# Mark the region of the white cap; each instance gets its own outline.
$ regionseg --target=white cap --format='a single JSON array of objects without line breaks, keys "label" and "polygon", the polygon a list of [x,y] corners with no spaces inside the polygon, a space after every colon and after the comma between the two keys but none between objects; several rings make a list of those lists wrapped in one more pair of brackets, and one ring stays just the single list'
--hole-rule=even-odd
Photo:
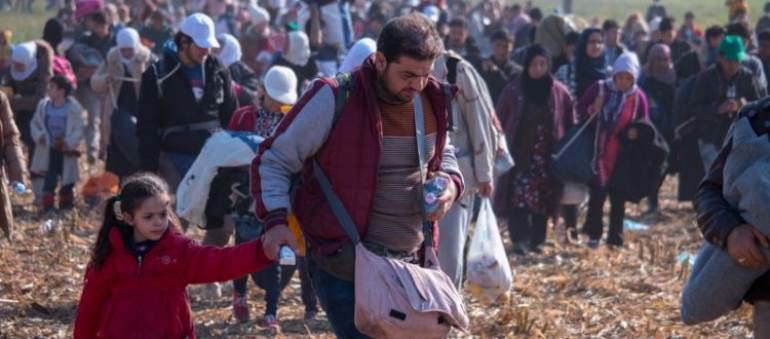
[{"label": "white cap", "polygon": [[138,32],[134,29],[129,27],[125,27],[119,32],[116,37],[116,43],[118,48],[132,48],[136,50],[139,47],[140,39]]},{"label": "white cap", "polygon": [[219,44],[216,39],[213,21],[205,14],[196,13],[189,16],[180,23],[180,31],[184,34],[190,36],[196,45],[201,48],[218,48]]},{"label": "white cap", "polygon": [[429,18],[432,22],[436,23],[439,21],[440,15],[440,10],[434,5],[428,5],[422,10],[422,14]]},{"label": "white cap", "polygon": [[251,24],[254,25],[260,24],[265,22],[269,22],[271,18],[269,12],[265,9],[253,3],[249,5],[249,12],[251,19]]},{"label": "white cap", "polygon": [[373,39],[367,38],[362,38],[355,43],[347,53],[344,58],[339,69],[340,72],[346,73],[350,73],[357,67],[361,66],[364,61],[376,51],[376,43]]},{"label": "white cap", "polygon": [[264,78],[264,86],[268,96],[281,103],[288,105],[293,105],[297,100],[297,77],[291,69],[283,66],[274,66],[269,69]]},{"label": "white cap", "polygon": [[418,7],[420,4],[420,0],[407,0],[406,3],[408,6],[413,7]]}]

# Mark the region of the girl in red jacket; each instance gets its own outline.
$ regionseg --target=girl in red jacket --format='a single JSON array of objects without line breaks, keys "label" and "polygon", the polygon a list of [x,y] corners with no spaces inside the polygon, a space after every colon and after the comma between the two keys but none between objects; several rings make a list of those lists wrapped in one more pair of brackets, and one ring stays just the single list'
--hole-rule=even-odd
[{"label": "girl in red jacket", "polygon": [[203,247],[180,233],[178,220],[171,211],[168,185],[156,175],[144,173],[127,178],[119,194],[107,201],[103,223],[98,235],[86,273],[74,328],[74,338],[196,338],[186,290],[187,285],[231,280],[267,266],[271,262],[265,254],[259,238],[230,248]]}]

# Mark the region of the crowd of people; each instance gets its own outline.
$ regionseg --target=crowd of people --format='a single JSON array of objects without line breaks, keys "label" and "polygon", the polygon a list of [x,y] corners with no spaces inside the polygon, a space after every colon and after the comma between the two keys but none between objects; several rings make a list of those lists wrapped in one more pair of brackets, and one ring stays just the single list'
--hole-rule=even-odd
[{"label": "crowd of people", "polygon": [[[666,175],[678,176],[678,200],[694,201],[705,240],[729,252],[736,262],[751,268],[768,265],[752,246],[768,238],[746,223],[721,194],[722,173],[730,148],[732,122],[745,117],[767,132],[764,113],[740,114],[742,108],[765,97],[770,79],[770,2],[752,30],[745,1],[727,0],[727,23],[699,28],[694,12],[687,12],[679,26],[660,0],[653,1],[646,14],[636,11],[623,20],[585,20],[571,14],[572,1],[550,12],[532,3],[505,5],[500,1],[354,1],[114,0],[50,1],[59,14],[47,21],[41,39],[15,42],[10,28],[0,33],[0,143],[5,171],[0,191],[5,232],[13,231],[9,187],[22,194],[29,185],[42,214],[72,209],[78,200],[79,167],[102,168],[120,179],[118,194],[109,198],[88,271],[75,326],[75,338],[118,333],[195,335],[183,287],[191,283],[207,283],[212,296],[221,293],[218,282],[233,280],[233,315],[238,322],[250,322],[247,274],[265,292],[265,312],[258,326],[278,327],[279,296],[296,269],[276,263],[280,245],[296,250],[306,321],[315,318],[321,304],[338,338],[365,337],[354,324],[353,247],[316,171],[322,171],[361,235],[364,246],[378,255],[419,263],[425,235],[437,236],[440,266],[458,289],[463,286],[466,240],[481,199],[492,199],[496,215],[507,224],[515,256],[542,254],[550,224],[565,229],[562,241],[575,246],[624,248],[625,203],[646,201],[647,213],[659,212],[658,191]],[[176,191],[196,174],[196,163],[218,163],[228,150],[206,151],[207,142],[221,132],[252,137],[254,158],[233,167],[220,166],[207,184],[201,222],[174,218]],[[761,323],[770,321],[769,275],[763,275],[745,297],[757,306],[756,337],[770,337]],[[448,183],[434,211],[423,211],[423,183],[439,177]],[[142,258],[158,252],[183,266],[165,267],[149,261],[143,270],[153,278],[134,289],[143,274]],[[183,234],[191,224],[207,230],[201,247],[189,243]],[[156,312],[130,316],[125,308],[156,304]],[[162,329],[153,327],[163,311],[176,316]],[[609,228],[604,237],[604,201],[609,200]],[[565,163],[572,168],[568,176],[554,168]],[[425,221],[442,232],[423,233]],[[514,165],[498,169],[508,154]],[[146,296],[162,292],[165,303]],[[585,212],[585,222],[579,229],[577,216]],[[234,234],[236,247],[226,247]]]}]

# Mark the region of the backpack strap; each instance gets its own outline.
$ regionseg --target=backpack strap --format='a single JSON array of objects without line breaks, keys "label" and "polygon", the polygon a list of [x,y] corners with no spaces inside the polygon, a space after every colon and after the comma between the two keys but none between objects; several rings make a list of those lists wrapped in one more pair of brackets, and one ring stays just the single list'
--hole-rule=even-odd
[{"label": "backpack strap", "polygon": [[350,73],[339,73],[333,78],[337,85],[337,94],[335,102],[335,109],[333,118],[332,123],[332,128],[335,126],[348,99],[353,88],[354,84],[353,78]]}]

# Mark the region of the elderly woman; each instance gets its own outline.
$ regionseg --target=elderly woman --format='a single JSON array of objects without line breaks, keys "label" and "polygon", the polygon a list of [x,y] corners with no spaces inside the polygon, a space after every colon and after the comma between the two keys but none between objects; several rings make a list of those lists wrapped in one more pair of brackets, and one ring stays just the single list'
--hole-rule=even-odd
[{"label": "elderly woman", "polygon": [[28,154],[34,153],[35,144],[30,133],[30,122],[40,100],[46,96],[48,83],[53,75],[53,51],[49,44],[43,40],[34,40],[17,45],[12,51],[10,72],[11,76],[11,85],[13,96],[9,97],[11,108],[14,112],[17,126],[21,133],[21,139],[27,147]]},{"label": "elderly woman", "polygon": [[548,51],[538,43],[527,48],[522,73],[518,75],[505,87],[496,108],[516,165],[510,172],[500,178],[495,203],[498,214],[507,215],[509,231],[516,254],[524,255],[531,251],[538,253],[546,238],[547,222],[548,218],[556,214],[561,198],[562,182],[551,175],[548,170],[552,154],[557,143],[564,135],[565,131],[576,122],[576,118],[571,95],[565,85],[557,81],[550,73],[550,59]]},{"label": "elderly woman", "polygon": [[132,28],[125,28],[116,35],[117,46],[112,48],[108,53],[105,61],[97,70],[91,80],[90,84],[93,90],[98,93],[105,93],[101,109],[100,142],[100,150],[106,150],[106,170],[114,173],[120,177],[124,177],[138,170],[138,158],[135,134],[135,123],[132,118],[136,112],[141,83],[141,75],[150,65],[154,59],[150,50],[140,44],[140,38],[138,32]]},{"label": "elderly woman", "polygon": [[257,95],[258,80],[255,73],[248,65],[241,61],[242,53],[240,43],[234,36],[224,33],[217,37],[221,47],[217,54],[222,62],[227,66],[230,72],[240,107],[252,104],[255,100]]},{"label": "elderly woman", "polygon": [[319,75],[319,70],[315,61],[311,54],[309,38],[304,32],[298,31],[288,33],[288,38],[285,42],[284,47],[280,55],[273,64],[273,66],[283,66],[292,70],[297,78],[297,95],[301,94],[305,86],[313,79]]},{"label": "elderly woman", "polygon": [[583,230],[589,237],[588,247],[597,248],[603,232],[602,216],[604,203],[609,195],[611,205],[610,219],[607,243],[612,246],[623,247],[623,221],[625,214],[625,198],[608,186],[616,161],[621,150],[620,140],[622,134],[628,129],[628,139],[636,139],[636,130],[627,128],[633,121],[641,118],[648,119],[648,106],[646,97],[636,84],[640,74],[639,62],[635,55],[626,53],[622,55],[616,60],[611,77],[605,81],[598,81],[589,88],[581,99],[577,107],[578,114],[584,118],[597,115],[592,124],[596,139],[594,154],[594,167],[597,172],[596,180],[590,183],[589,202],[588,211]]}]

